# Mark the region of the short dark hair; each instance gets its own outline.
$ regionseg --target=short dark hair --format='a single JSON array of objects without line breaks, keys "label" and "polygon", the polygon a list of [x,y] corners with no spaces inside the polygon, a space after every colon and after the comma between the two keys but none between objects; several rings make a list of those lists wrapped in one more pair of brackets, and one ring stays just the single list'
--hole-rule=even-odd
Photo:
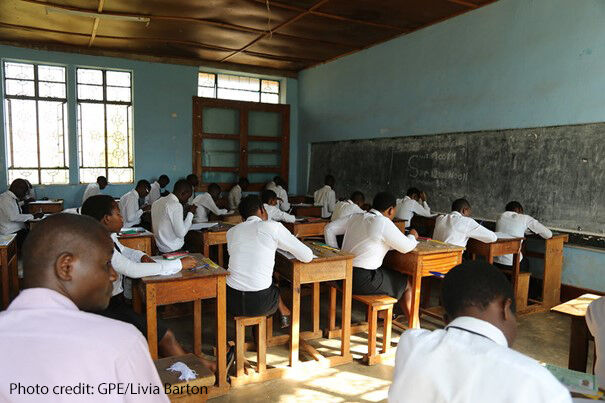
[{"label": "short dark hair", "polygon": [[452,204],[451,210],[454,211],[460,212],[465,208],[471,208],[470,204],[467,200],[463,198],[460,198],[455,200]]},{"label": "short dark hair", "polygon": [[365,200],[365,197],[363,193],[360,191],[355,191],[351,194],[350,199],[351,201],[355,203],[361,202],[362,204]]},{"label": "short dark hair", "polygon": [[258,210],[262,208],[262,204],[261,200],[258,195],[249,195],[243,198],[242,199],[239,206],[239,211],[243,219],[245,220],[249,217],[255,215]]},{"label": "short dark hair", "polygon": [[104,176],[98,176],[96,180],[97,183],[103,182],[107,182],[107,178]]},{"label": "short dark hair", "polygon": [[210,193],[214,193],[216,192],[220,193],[221,191],[221,187],[216,183],[212,183],[208,185],[207,192]]},{"label": "short dark hair", "polygon": [[483,310],[493,301],[502,298],[512,300],[511,309],[515,313],[515,303],[513,291],[511,284],[503,273],[494,266],[482,260],[467,260],[452,269],[446,274],[443,282],[441,296],[446,313],[451,320],[459,316],[463,316],[466,308],[473,307]]},{"label": "short dark hair", "polygon": [[513,211],[517,210],[517,209],[522,211],[523,209],[522,205],[519,202],[515,201],[511,201],[505,205],[505,211]]},{"label": "short dark hair", "polygon": [[184,190],[191,190],[191,184],[185,179],[180,179],[174,184],[173,189],[173,193],[176,194],[181,192]]},{"label": "short dark hair", "polygon": [[136,187],[137,189],[141,187],[145,187],[148,191],[149,190],[151,189],[151,185],[149,181],[144,179],[137,181]]},{"label": "short dark hair", "polygon": [[276,194],[273,190],[266,189],[261,192],[261,198],[263,203],[267,203],[268,204],[270,200],[275,199],[277,199],[277,195]]},{"label": "short dark hair", "polygon": [[381,212],[396,206],[396,199],[392,193],[388,192],[380,192],[375,195],[373,201],[372,208],[376,210]]},{"label": "short dark hair", "polygon": [[98,221],[102,220],[104,216],[111,215],[116,202],[112,196],[108,195],[96,195],[90,197],[86,199],[81,208],[81,214],[94,218]]},{"label": "short dark hair", "polygon": [[160,180],[164,180],[168,182],[169,184],[170,180],[169,177],[165,174],[163,174],[159,176],[158,181]]},{"label": "short dark hair", "polygon": [[335,183],[335,179],[333,175],[327,174],[324,179],[324,184],[329,186],[333,187]]},{"label": "short dark hair", "polygon": [[414,196],[420,196],[420,192],[421,193],[419,189],[415,187],[410,187],[407,191],[407,196],[411,198]]},{"label": "short dark hair", "polygon": [[199,183],[199,179],[198,179],[197,175],[192,173],[192,174],[187,175],[186,180],[188,181],[186,182],[196,181],[194,182]]},{"label": "short dark hair", "polygon": [[280,176],[276,176],[273,178],[273,182],[278,186],[280,186],[286,190],[287,186],[287,184],[285,180]]},{"label": "short dark hair", "polygon": [[238,183],[240,186],[243,185],[248,185],[249,183],[249,179],[248,181],[247,177],[240,177],[238,181]]}]

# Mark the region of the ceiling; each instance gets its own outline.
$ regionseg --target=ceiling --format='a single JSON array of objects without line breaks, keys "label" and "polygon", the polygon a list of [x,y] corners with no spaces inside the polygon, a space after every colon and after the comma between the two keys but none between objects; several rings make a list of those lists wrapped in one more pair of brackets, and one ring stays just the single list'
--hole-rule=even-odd
[{"label": "ceiling", "polygon": [[246,71],[246,67],[290,73],[331,60],[478,8],[497,0],[205,0],[0,0],[0,42],[22,46],[139,58],[151,57],[171,62],[240,69]]}]

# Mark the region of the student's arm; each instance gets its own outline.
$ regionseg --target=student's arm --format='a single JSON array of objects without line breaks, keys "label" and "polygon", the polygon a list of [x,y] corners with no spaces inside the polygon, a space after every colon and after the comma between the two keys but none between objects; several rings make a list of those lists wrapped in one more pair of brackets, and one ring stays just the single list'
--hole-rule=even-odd
[{"label": "student's arm", "polygon": [[34,219],[34,216],[31,214],[27,214],[19,213],[19,209],[15,203],[10,203],[13,205],[6,206],[5,205],[3,209],[11,222],[25,222]]},{"label": "student's arm", "polygon": [[413,250],[417,246],[418,242],[414,236],[410,235],[406,236],[392,221],[387,219],[383,228],[383,241],[390,247],[402,253],[407,253]]},{"label": "student's arm", "polygon": [[140,262],[140,257],[136,260],[132,260],[130,256],[134,256],[131,252],[124,253],[124,248],[121,253],[115,250],[112,259],[112,265],[117,272],[131,278],[139,278],[152,275],[165,275],[177,273],[182,267],[180,260],[165,261],[167,263],[144,263]]},{"label": "student's arm", "polygon": [[219,209],[216,205],[216,204],[210,195],[206,195],[208,196],[201,199],[203,200],[200,200],[201,205],[209,210],[213,213],[218,216],[224,215],[228,213],[228,210],[224,209]]},{"label": "student's arm", "polygon": [[531,217],[528,223],[528,228],[533,232],[539,235],[544,239],[548,239],[552,238],[552,234],[551,230],[546,227],[537,220]]},{"label": "student's arm", "polygon": [[183,220],[183,209],[181,203],[175,204],[169,206],[169,218],[171,222],[172,228],[178,238],[184,238],[187,233],[191,227],[194,215],[190,212],[187,213],[185,220]]},{"label": "student's arm", "polygon": [[324,236],[327,244],[332,247],[338,248],[337,238],[336,240],[337,235],[343,235],[346,231],[349,220],[354,215],[350,215],[331,222],[325,226],[324,231]]},{"label": "student's arm", "polygon": [[278,221],[290,223],[294,223],[296,221],[296,217],[293,215],[289,214],[284,211],[282,211],[278,208],[274,208],[272,212],[272,218],[274,221]]},{"label": "student's arm", "polygon": [[277,237],[278,247],[280,249],[282,249],[291,253],[300,261],[306,263],[310,262],[313,258],[313,253],[311,249],[304,244],[285,228],[282,224],[278,223]]},{"label": "student's arm", "polygon": [[138,201],[133,197],[127,197],[125,201],[125,216],[124,218],[126,222],[130,223],[134,222],[139,221],[143,213],[143,210],[139,209],[138,205]]},{"label": "student's arm", "polygon": [[484,227],[478,223],[474,220],[469,218],[468,230],[467,235],[471,238],[487,243],[491,243],[497,241],[497,235],[493,232]]},{"label": "student's arm", "polygon": [[328,197],[327,204],[327,208],[330,213],[332,213],[334,209],[336,202],[336,198],[335,193],[333,190],[329,192]]},{"label": "student's arm", "polygon": [[413,205],[412,211],[416,214],[422,216],[426,217],[430,217],[431,215],[431,211],[426,201],[423,201],[422,204],[416,201]]}]

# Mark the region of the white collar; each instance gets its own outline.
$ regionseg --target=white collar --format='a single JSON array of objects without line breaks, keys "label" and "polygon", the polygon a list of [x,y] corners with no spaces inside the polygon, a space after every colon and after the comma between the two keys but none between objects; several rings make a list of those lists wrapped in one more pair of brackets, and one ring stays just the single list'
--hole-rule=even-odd
[{"label": "white collar", "polygon": [[382,213],[375,209],[372,209],[368,212],[373,213],[377,216],[381,216],[384,217],[384,215]]},{"label": "white collar", "polygon": [[330,190],[333,189],[328,185],[324,185],[323,189],[324,188],[325,189],[326,188]]},{"label": "white collar", "polygon": [[488,322],[477,318],[466,316],[462,316],[455,319],[447,325],[445,329],[452,328],[460,328],[485,337],[504,347],[508,347],[508,342],[502,331],[495,326]]},{"label": "white collar", "polygon": [[406,201],[407,200],[411,200],[411,197],[410,197],[406,195],[407,196],[404,196],[403,200]]},{"label": "white collar", "polygon": [[246,222],[251,222],[260,221],[264,221],[261,218],[255,215],[251,216],[246,219]]},{"label": "white collar", "polygon": [[449,214],[452,215],[456,215],[460,216],[464,217],[463,216],[460,212],[456,211],[453,211]]},{"label": "white collar", "polygon": [[355,203],[351,202],[353,201],[349,199],[345,202],[352,205]]},{"label": "white collar", "polygon": [[35,288],[29,288],[21,291],[19,295],[8,308],[7,310],[42,309],[61,309],[78,311],[79,309],[72,300],[56,291],[42,287],[37,287]]}]

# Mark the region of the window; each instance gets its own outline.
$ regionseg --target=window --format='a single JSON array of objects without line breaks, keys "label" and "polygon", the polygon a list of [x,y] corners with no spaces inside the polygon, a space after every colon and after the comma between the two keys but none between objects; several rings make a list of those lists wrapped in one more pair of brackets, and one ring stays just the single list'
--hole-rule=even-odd
[{"label": "window", "polygon": [[246,101],[279,104],[280,85],[279,81],[269,80],[247,77],[223,74],[204,73],[200,72],[198,76],[198,96],[202,97]]},{"label": "window", "polygon": [[88,183],[95,182],[98,176],[105,175],[110,183],[132,183],[134,176],[134,168],[132,125],[132,107],[131,72],[78,68],[76,76],[77,84],[79,161],[80,183]]},{"label": "window", "polygon": [[3,63],[5,91],[5,115],[8,177],[9,183],[18,178],[23,178],[34,184],[69,184],[68,138],[67,130],[66,67],[59,66],[13,62],[8,61]]}]

